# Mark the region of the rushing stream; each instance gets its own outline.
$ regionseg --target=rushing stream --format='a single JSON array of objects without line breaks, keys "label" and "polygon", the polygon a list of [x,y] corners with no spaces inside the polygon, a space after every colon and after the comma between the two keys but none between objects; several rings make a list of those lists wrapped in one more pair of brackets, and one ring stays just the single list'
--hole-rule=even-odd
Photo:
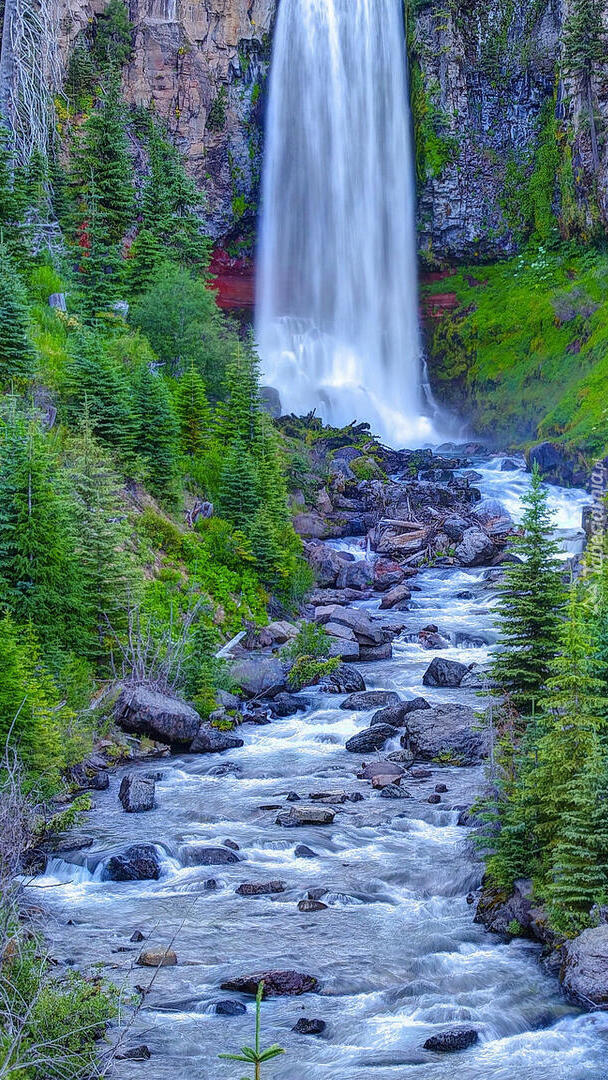
[{"label": "rushing stream", "polygon": [[[121,771],[112,777],[109,791],[94,794],[95,808],[83,828],[95,843],[70,863],[55,858],[35,885],[50,910],[47,930],[57,959],[87,968],[98,962],[101,972],[121,985],[148,984],[154,973],[134,965],[141,947],[128,939],[139,928],[152,946],[174,944],[180,963],[158,972],[127,1041],[148,1043],[153,1055],[148,1063],[119,1062],[117,1075],[158,1080],[225,1080],[243,1075],[242,1065],[217,1061],[217,1054],[252,1041],[253,1005],[247,998],[247,1014],[229,1018],[214,1013],[213,1002],[235,996],[219,989],[223,979],[265,970],[292,968],[318,977],[320,993],[268,1000],[262,1009],[266,1041],[278,1041],[288,1052],[267,1067],[268,1080],[448,1080],[599,1080],[608,1076],[608,1015],[580,1013],[562,998],[555,980],[544,972],[532,942],[503,943],[476,925],[466,896],[479,885],[481,871],[467,845],[468,830],[457,825],[458,806],[470,804],[482,780],[480,769],[435,768],[431,780],[405,780],[412,800],[389,800],[355,777],[361,758],[344,751],[346,739],[369,724],[370,713],[340,711],[340,697],[307,690],[311,705],[307,712],[262,728],[243,726],[244,747],[227,755],[174,757],[161,761],[156,810],[137,815],[123,813],[117,798]],[[435,622],[453,644],[440,654],[470,661],[484,659],[494,638],[492,589],[484,570],[433,569],[420,572],[407,628]],[[394,642],[394,661],[360,666],[368,686],[475,704],[474,691],[422,689],[421,677],[433,655],[403,636]],[[364,801],[338,804],[334,825],[286,830],[274,822],[287,792],[361,792]],[[116,883],[101,880],[102,860],[131,842],[153,840],[164,853],[163,875],[158,882]],[[480,465],[485,493],[500,497],[515,515],[528,479],[522,470],[502,473],[496,461]],[[184,848],[197,841],[220,846],[227,837],[239,844],[242,861],[228,867],[184,867]],[[480,1031],[480,1043],[456,1056],[442,1056],[421,1049],[428,1036],[462,1023]],[[583,493],[552,490],[552,499],[570,549],[577,544]],[[234,893],[238,883],[283,879],[287,891],[274,897],[244,898]],[[320,1038],[295,1034],[290,1029],[302,1016],[323,1018],[328,1026]],[[326,889],[327,910],[301,914],[296,903],[314,889]],[[426,802],[438,780],[449,788],[438,807]],[[298,844],[307,844],[318,857],[295,858]],[[211,892],[204,884],[213,875],[219,887]]]}]

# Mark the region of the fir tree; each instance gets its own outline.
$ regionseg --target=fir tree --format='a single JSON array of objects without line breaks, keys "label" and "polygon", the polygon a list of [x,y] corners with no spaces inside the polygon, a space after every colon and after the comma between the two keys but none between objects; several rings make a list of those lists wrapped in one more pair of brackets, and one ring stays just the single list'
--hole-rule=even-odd
[{"label": "fir tree", "polygon": [[162,133],[157,123],[150,120],[149,157],[150,174],[144,189],[142,204],[144,225],[154,236],[168,256],[202,274],[208,267],[211,247],[209,239],[203,234],[202,221],[204,197],[192,179],[188,177],[178,150]]},{"label": "fir tree", "polygon": [[185,374],[177,380],[175,395],[175,405],[180,427],[182,452],[191,457],[195,457],[202,453],[210,441],[212,430],[212,419],[211,412],[207,398],[204,382],[192,363]]},{"label": "fir tree", "polygon": [[522,522],[523,534],[512,543],[512,551],[523,561],[507,566],[504,581],[499,590],[500,635],[492,673],[501,693],[507,695],[521,712],[531,713],[549,674],[551,661],[556,652],[564,600],[558,544],[552,539],[553,521],[547,503],[547,494],[537,468],[533,471],[530,489],[522,499],[526,508]]},{"label": "fir tree", "polygon": [[109,0],[105,10],[96,18],[92,51],[92,57],[99,69],[119,72],[124,65],[129,62],[133,54],[133,27],[130,21],[128,7],[125,0]]},{"label": "fir tree", "polygon": [[260,498],[268,513],[271,522],[275,530],[284,530],[291,522],[288,506],[288,496],[284,465],[277,435],[268,414],[261,411],[257,421],[258,432],[255,445],[255,450]]},{"label": "fir tree", "polygon": [[221,476],[219,495],[219,509],[222,516],[248,535],[259,504],[257,477],[254,462],[244,442],[237,437],[228,450]]},{"label": "fir tree", "polygon": [[126,267],[126,282],[129,295],[133,297],[138,297],[150,287],[156,278],[159,268],[165,259],[165,254],[161,245],[155,234],[149,229],[144,227],[139,232],[129,251]]},{"label": "fir tree", "polygon": [[135,443],[137,420],[132,402],[132,390],[125,370],[108,356],[99,337],[89,330],[81,330],[72,336],[70,344],[70,362],[66,371],[65,404],[67,418],[76,428],[87,415],[93,434],[105,444],[115,448],[124,460],[128,460]]},{"label": "fir tree", "polygon": [[28,317],[25,292],[4,244],[0,246],[0,387],[7,388],[12,385],[21,390],[34,377],[35,359],[34,351],[29,339]]},{"label": "fir tree", "polygon": [[259,434],[260,401],[259,392],[259,361],[254,348],[250,345],[244,346],[238,341],[226,366],[225,385],[225,398],[218,409],[218,436],[227,445],[237,438],[249,449],[253,449]]},{"label": "fir tree", "polygon": [[276,587],[284,562],[284,551],[282,550],[271,510],[263,504],[258,509],[253,519],[248,526],[249,537],[257,568],[261,581],[266,585]]},{"label": "fir tree", "polygon": [[136,451],[144,459],[152,492],[167,502],[174,502],[177,495],[179,428],[170,394],[165,379],[159,374],[151,370],[148,365],[142,364],[137,373],[134,386],[137,421]]}]

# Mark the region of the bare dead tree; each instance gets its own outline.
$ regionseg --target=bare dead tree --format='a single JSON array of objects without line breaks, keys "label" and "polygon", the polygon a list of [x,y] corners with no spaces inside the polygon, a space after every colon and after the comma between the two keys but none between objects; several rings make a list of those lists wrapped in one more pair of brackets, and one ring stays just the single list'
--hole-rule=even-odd
[{"label": "bare dead tree", "polygon": [[62,82],[61,61],[59,51],[59,5],[53,0],[5,0],[0,59],[0,110],[13,135],[16,164],[26,165],[35,149],[45,154],[50,144],[54,120],[54,97],[60,90]]},{"label": "bare dead tree", "polygon": [[145,613],[138,604],[129,604],[126,634],[117,634],[108,618],[107,622],[113,638],[112,667],[115,678],[133,685],[145,685],[160,692],[171,692],[179,685],[191,628],[204,601],[198,599],[189,610],[175,619],[172,606],[167,625],[160,628],[155,620]]}]

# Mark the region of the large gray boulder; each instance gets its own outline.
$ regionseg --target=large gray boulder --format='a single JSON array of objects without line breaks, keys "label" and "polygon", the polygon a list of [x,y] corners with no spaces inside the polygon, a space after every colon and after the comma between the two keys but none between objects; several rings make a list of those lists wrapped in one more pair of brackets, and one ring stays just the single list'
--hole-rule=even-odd
[{"label": "large gray boulder", "polygon": [[471,567],[489,564],[496,554],[496,547],[488,535],[480,529],[475,527],[470,527],[464,531],[461,541],[455,548],[456,557],[461,565]]},{"label": "large gray boulder", "polygon": [[119,882],[147,880],[158,880],[161,872],[160,860],[155,846],[149,843],[131,845],[122,852],[109,858],[105,865],[103,872],[104,879]]},{"label": "large gray boulder", "polygon": [[236,686],[240,687],[244,695],[249,698],[260,697],[270,697],[286,689],[286,678],[281,661],[274,657],[246,657],[234,662],[231,667],[231,679]]},{"label": "large gray boulder", "polygon": [[268,971],[231,979],[221,983],[221,989],[255,996],[260,982],[264,984],[263,997],[286,996],[298,996],[304,993],[314,991],[317,987],[317,979],[310,975],[292,971]]},{"label": "large gray boulder", "polygon": [[[479,721],[473,709],[464,705],[450,703],[412,712],[407,719],[401,742],[404,747],[413,751],[417,757],[426,760],[440,760],[457,765],[471,765],[479,763],[486,755],[488,746],[488,734],[479,728]],[[370,730],[379,730],[375,727]]]},{"label": "large gray boulder", "polygon": [[202,721],[197,711],[180,699],[152,690],[144,686],[126,687],[118,698],[115,709],[115,720],[122,730],[132,734],[143,735],[177,748],[187,748],[196,736]]},{"label": "large gray boulder", "polygon": [[228,731],[222,731],[208,724],[202,724],[190,748],[191,753],[216,753],[238,748],[244,745],[243,740],[232,733]]},{"label": "large gray boulder", "polygon": [[585,930],[578,937],[566,942],[561,953],[562,961],[560,976],[563,987],[567,994],[579,1004],[586,1008],[608,1009],[608,924],[603,924],[597,927]]},{"label": "large gray boulder", "polygon": [[382,709],[375,713],[371,721],[372,726],[379,724],[388,724],[398,728],[406,725],[407,719],[411,713],[421,709],[430,709],[431,707],[427,701],[421,697],[416,697]]},{"label": "large gray boulder", "polygon": [[284,812],[278,815],[276,823],[284,827],[314,826],[332,824],[335,817],[335,812],[327,807],[318,805],[314,806],[307,805],[303,806],[298,805],[291,808],[288,812]]},{"label": "large gray boulder", "polygon": [[380,609],[385,610],[397,607],[401,609],[407,608],[411,599],[411,590],[406,584],[398,584],[384,595],[380,604]]},{"label": "large gray boulder", "polygon": [[338,575],[337,582],[337,588],[351,588],[359,590],[366,590],[373,584],[374,576],[374,565],[366,560],[360,560],[353,562],[345,563]]},{"label": "large gray boulder", "polygon": [[344,693],[349,694],[366,690],[365,682],[362,676],[355,668],[343,662],[337,670],[324,678],[320,684],[323,691],[331,693]]},{"label": "large gray boulder", "polygon": [[424,674],[423,679],[423,685],[431,687],[455,688],[460,686],[464,677],[469,673],[469,668],[460,662],[440,657],[435,657]]},{"label": "large gray boulder", "polygon": [[225,846],[219,847],[214,847],[198,844],[192,844],[182,848],[181,855],[184,865],[189,866],[228,865],[239,863],[241,861],[239,856],[231,849]]},{"label": "large gray boulder", "polygon": [[349,752],[362,754],[371,753],[382,749],[388,740],[398,734],[398,729],[386,724],[380,724],[361,731],[347,741],[346,748]]},{"label": "large gray boulder", "polygon": [[153,810],[155,799],[155,782],[153,778],[133,774],[129,774],[122,779],[119,791],[119,799],[125,811],[131,813],[138,813]]},{"label": "large gray boulder", "polygon": [[385,641],[385,633],[381,626],[374,623],[366,612],[351,608],[342,608],[336,607],[331,614],[331,622],[345,626],[352,630],[359,644],[367,646],[382,645]]},{"label": "large gray boulder", "polygon": [[401,699],[398,693],[392,691],[370,690],[350,694],[340,705],[340,709],[347,710],[361,711],[380,708],[388,706],[396,706],[401,703]]},{"label": "large gray boulder", "polygon": [[317,584],[322,588],[333,588],[336,584],[339,575],[345,565],[345,560],[336,550],[327,545],[320,543],[308,543],[305,549],[306,558],[315,574]]}]

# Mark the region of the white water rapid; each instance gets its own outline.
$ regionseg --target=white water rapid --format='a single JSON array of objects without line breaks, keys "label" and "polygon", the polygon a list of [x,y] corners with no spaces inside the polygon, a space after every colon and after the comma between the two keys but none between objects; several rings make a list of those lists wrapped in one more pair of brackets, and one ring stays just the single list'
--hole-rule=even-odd
[{"label": "white water rapid", "polygon": [[398,0],[281,0],[277,22],[271,75],[264,177],[256,332],[266,381],[280,392],[283,411],[303,414],[313,409],[327,422],[341,425],[356,419],[369,421],[377,433],[393,445],[418,445],[432,439],[431,423],[423,414],[415,233],[415,201],[402,2]]}]

